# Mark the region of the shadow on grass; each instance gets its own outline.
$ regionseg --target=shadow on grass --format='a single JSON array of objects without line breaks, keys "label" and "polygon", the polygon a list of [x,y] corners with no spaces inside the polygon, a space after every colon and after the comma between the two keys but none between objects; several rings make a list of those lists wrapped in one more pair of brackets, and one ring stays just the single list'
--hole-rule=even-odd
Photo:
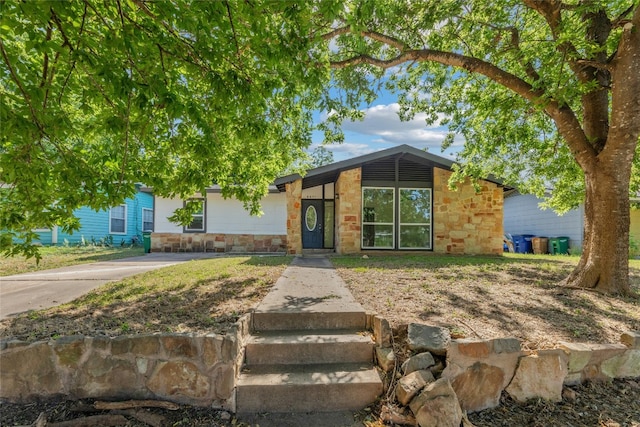
[{"label": "shadow on grass", "polygon": [[[573,269],[578,258],[562,257],[531,257],[527,255],[503,257],[426,255],[417,257],[411,256],[371,256],[367,259],[351,257],[338,257],[333,261],[346,275],[358,300],[370,309],[375,307],[394,319],[396,324],[418,321],[445,326],[451,329],[472,329],[485,338],[500,333],[504,336],[512,335],[525,340],[536,337],[544,339],[545,335],[568,340],[607,342],[618,342],[619,334],[627,329],[640,331],[640,268],[630,267],[630,278],[635,295],[628,297],[602,295],[591,291],[564,287],[559,284]],[[395,307],[386,308],[381,298],[396,301],[410,299],[411,303],[403,305],[400,311]]]},{"label": "shadow on grass", "polygon": [[[183,270],[178,270],[177,278],[170,276],[171,268],[155,271],[107,285],[65,305],[46,310],[27,313],[11,319],[6,319],[0,323],[0,335],[31,341],[73,334],[96,335],[104,334],[112,336],[126,334],[168,332],[224,333],[240,316],[254,308],[268,292],[279,276],[279,272],[290,260],[282,257],[277,261],[259,257],[252,257],[229,267],[229,271],[217,271],[215,263],[208,267],[201,263],[208,260],[194,261]],[[206,276],[195,280],[189,280],[189,273]],[[242,268],[243,264],[251,266],[247,271]],[[172,279],[175,283],[164,283]]]}]

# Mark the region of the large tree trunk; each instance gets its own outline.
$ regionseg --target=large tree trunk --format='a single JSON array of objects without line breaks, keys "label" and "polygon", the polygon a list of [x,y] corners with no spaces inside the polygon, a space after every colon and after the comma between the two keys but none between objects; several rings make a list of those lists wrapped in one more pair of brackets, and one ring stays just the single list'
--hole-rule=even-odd
[{"label": "large tree trunk", "polygon": [[630,214],[629,189],[630,162],[620,159],[619,163],[610,158],[608,162],[597,162],[593,170],[585,171],[585,183],[586,191],[584,219],[584,239],[582,256],[576,268],[564,282],[570,286],[590,288],[600,292],[626,295],[630,293],[628,260],[629,250],[629,236]]}]

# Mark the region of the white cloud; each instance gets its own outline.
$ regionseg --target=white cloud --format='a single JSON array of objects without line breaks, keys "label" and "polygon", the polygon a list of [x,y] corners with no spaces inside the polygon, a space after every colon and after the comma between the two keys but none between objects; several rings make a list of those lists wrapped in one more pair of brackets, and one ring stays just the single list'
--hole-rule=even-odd
[{"label": "white cloud", "polygon": [[[426,148],[435,153],[440,152],[442,142],[447,134],[447,129],[439,125],[439,121],[433,125],[426,126],[426,113],[418,113],[410,121],[401,121],[398,115],[400,108],[399,104],[394,103],[386,105],[377,105],[364,110],[365,116],[363,121],[355,122],[347,121],[342,124],[343,131],[372,136],[372,142],[382,143],[394,145],[408,144],[418,148]],[[462,145],[462,138],[456,138],[454,145]]]},{"label": "white cloud", "polygon": [[326,148],[334,153],[334,157],[335,161],[345,160],[348,159],[368,154],[373,152],[378,151],[383,148],[370,145],[372,144],[360,143],[355,143],[345,142],[341,144],[334,144],[325,146]]}]

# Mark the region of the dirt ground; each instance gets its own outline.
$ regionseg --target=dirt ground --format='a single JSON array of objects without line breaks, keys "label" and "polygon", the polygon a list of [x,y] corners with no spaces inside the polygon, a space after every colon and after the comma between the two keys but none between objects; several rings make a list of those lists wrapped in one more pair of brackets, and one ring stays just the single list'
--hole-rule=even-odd
[{"label": "dirt ground", "polygon": [[[566,388],[564,401],[554,403],[535,399],[524,404],[516,402],[504,392],[500,406],[468,415],[469,420],[475,427],[551,427],[640,427],[640,380],[623,379],[606,383],[592,382]],[[370,408],[353,414],[353,421],[345,423],[323,423],[328,417],[323,414],[297,414],[289,416],[264,414],[258,417],[260,423],[248,424],[239,421],[230,413],[207,408],[181,407],[177,410],[155,409],[141,409],[142,414],[152,414],[160,426],[208,427],[289,426],[311,427],[381,427],[395,424],[384,423],[377,417],[383,402],[379,402]],[[114,415],[115,411],[90,411],[78,409],[91,405],[93,401],[77,401],[55,400],[19,405],[0,402],[0,426],[27,426],[35,422],[40,413],[44,412],[50,425],[97,415]],[[114,425],[132,427],[145,427],[151,425],[131,415],[123,415],[127,423]],[[295,424],[300,419],[305,420],[304,424]],[[89,423],[80,425],[101,425]]]},{"label": "dirt ground", "polygon": [[634,295],[629,297],[607,296],[591,291],[564,287],[560,283],[572,269],[578,258],[562,257],[535,258],[524,254],[522,257],[402,257],[336,258],[334,264],[354,296],[368,311],[377,313],[384,317],[395,327],[410,323],[421,323],[448,327],[454,337],[480,338],[515,337],[523,341],[523,347],[533,349],[552,348],[560,341],[605,343],[618,343],[622,332],[640,329],[640,268],[631,268],[630,276]]}]

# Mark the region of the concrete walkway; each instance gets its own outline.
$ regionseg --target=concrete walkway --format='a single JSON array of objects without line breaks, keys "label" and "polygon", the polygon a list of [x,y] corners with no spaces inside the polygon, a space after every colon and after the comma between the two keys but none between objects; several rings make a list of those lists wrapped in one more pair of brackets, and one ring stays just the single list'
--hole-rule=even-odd
[{"label": "concrete walkway", "polygon": [[364,309],[353,297],[346,287],[345,283],[333,267],[330,261],[324,256],[308,256],[306,257],[296,257],[285,270],[272,289],[258,306],[254,314],[269,313],[306,313],[355,312],[364,313]]},{"label": "concrete walkway", "polygon": [[77,265],[9,276],[0,277],[0,320],[31,310],[43,309],[69,302],[106,283],[149,271],[181,263],[195,259],[210,258],[217,255],[210,253],[173,253],[169,254],[159,253],[152,253],[147,255],[108,261]]},{"label": "concrete walkway", "polygon": [[[312,255],[294,259],[253,313],[253,330],[262,331],[262,337],[288,330],[297,331],[301,333],[316,334],[315,329],[338,329],[351,328],[361,331],[367,318],[363,307],[356,301],[326,256]],[[364,427],[363,423],[356,420],[356,412],[347,410],[338,410],[334,412],[327,412],[326,406],[332,399],[331,385],[323,384],[320,391],[321,395],[316,398],[317,405],[310,405],[315,408],[323,408],[318,412],[301,412],[295,407],[301,400],[305,400],[305,390],[301,388],[295,397],[288,396],[291,405],[287,412],[275,411],[266,411],[239,414],[240,420],[251,425],[259,425],[263,427],[295,427],[299,426],[320,427]],[[285,400],[274,386],[277,382],[268,384],[269,395],[260,398],[269,401],[265,405],[270,406],[274,401]],[[296,387],[292,374],[281,373],[275,376],[284,379],[285,387]],[[292,340],[300,345],[313,342],[312,335],[308,335]],[[349,400],[355,393],[350,389],[347,395],[342,395],[341,401]],[[292,347],[282,351],[295,356],[296,350]],[[306,349],[303,354],[322,352],[320,348],[316,350]],[[249,372],[259,372],[261,367],[253,367]],[[291,339],[282,339],[283,346],[288,344]],[[337,341],[320,335],[330,342]],[[341,403],[330,407],[337,408]],[[239,401],[242,393],[238,391]],[[320,378],[321,374],[313,374]],[[331,383],[338,382],[335,378]]]}]

